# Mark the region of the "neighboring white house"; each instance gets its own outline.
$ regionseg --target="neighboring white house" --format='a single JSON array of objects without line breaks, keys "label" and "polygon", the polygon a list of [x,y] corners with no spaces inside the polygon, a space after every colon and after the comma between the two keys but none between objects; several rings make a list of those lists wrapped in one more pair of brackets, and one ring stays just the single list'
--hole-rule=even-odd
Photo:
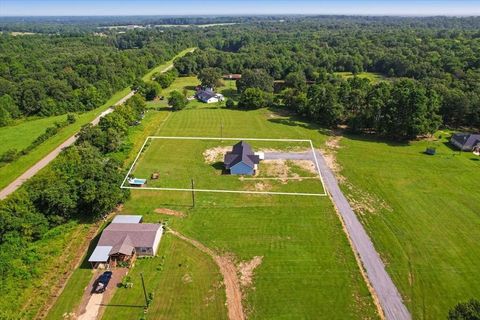
[{"label": "neighboring white house", "polygon": [[212,89],[208,88],[206,89],[202,89],[198,91],[196,95],[197,99],[205,103],[214,103],[222,101],[226,100],[225,99],[223,95],[215,92]]}]

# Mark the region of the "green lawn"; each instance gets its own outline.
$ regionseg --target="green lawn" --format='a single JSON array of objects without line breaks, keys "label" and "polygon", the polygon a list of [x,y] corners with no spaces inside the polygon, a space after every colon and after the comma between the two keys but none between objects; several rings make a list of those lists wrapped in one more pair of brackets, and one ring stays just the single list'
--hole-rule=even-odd
[{"label": "green lawn", "polygon": [[19,151],[27,147],[39,136],[44,133],[46,128],[54,126],[54,122],[61,122],[66,120],[67,116],[65,114],[60,116],[48,117],[44,118],[28,119],[21,121],[10,126],[0,127],[0,138],[2,142],[0,146],[0,154],[2,154],[8,150],[13,149]]},{"label": "green lawn", "polygon": [[[231,150],[232,145],[239,141],[197,140],[153,139],[148,141],[131,175],[140,178],[148,178],[148,187],[167,188],[190,188],[192,178],[197,189],[215,189],[241,191],[280,192],[287,192],[291,193],[302,192],[316,194],[323,194],[324,190],[318,174],[313,166],[313,162],[309,162],[312,170],[304,168],[291,161],[282,163],[269,161],[261,161],[258,170],[258,175],[254,177],[243,177],[225,174],[223,163],[223,153],[212,152],[217,149]],[[288,151],[311,151],[310,144],[306,142],[249,141],[255,151],[269,150],[270,149]],[[151,180],[150,175],[155,172],[159,173],[159,180]],[[206,156],[210,152],[210,156],[216,155],[212,161],[207,161]],[[305,179],[294,179],[299,176]]]},{"label": "green lawn", "polygon": [[[356,75],[356,77],[370,80],[372,83],[376,83],[381,81],[385,81],[387,78],[384,76],[378,73],[370,72],[361,72]],[[340,76],[345,79],[351,78],[354,77],[353,73],[349,72],[335,72],[335,74]]]},{"label": "green lawn", "polygon": [[[388,271],[396,283],[415,319],[445,319],[449,309],[459,302],[472,298],[480,299],[480,194],[479,190],[480,172],[480,158],[470,153],[459,154],[448,147],[445,138],[435,143],[423,141],[404,145],[373,141],[359,137],[346,137],[341,142],[341,147],[338,152],[338,160],[343,169],[340,173],[347,178],[347,183],[342,186],[344,190],[359,203],[359,215],[373,239],[375,246],[386,263]],[[427,146],[437,146],[437,155],[431,157],[422,153]]]}]

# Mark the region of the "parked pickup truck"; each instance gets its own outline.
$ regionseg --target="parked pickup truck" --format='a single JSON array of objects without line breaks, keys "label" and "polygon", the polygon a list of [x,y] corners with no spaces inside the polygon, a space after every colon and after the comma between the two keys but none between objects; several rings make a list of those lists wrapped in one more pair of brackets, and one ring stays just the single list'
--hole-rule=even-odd
[{"label": "parked pickup truck", "polygon": [[94,293],[102,293],[105,291],[112,276],[112,272],[110,271],[106,271],[98,278],[94,287]]}]

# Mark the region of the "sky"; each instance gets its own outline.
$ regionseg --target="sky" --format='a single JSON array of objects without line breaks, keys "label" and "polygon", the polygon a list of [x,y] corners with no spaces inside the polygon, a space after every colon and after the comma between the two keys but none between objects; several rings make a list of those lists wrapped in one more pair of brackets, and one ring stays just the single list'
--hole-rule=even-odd
[{"label": "sky", "polygon": [[456,16],[471,15],[480,16],[480,0],[342,0],[220,0],[92,0],[0,0],[0,16],[52,16],[129,15],[237,15],[270,14],[323,14],[327,15],[334,14],[357,15],[414,15],[418,16],[441,15],[452,15]]}]

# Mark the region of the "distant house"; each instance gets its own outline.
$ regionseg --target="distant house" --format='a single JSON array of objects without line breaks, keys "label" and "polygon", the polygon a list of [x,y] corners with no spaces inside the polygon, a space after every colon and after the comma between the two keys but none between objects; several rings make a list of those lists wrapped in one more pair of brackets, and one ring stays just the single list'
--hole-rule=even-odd
[{"label": "distant house", "polygon": [[226,80],[237,80],[241,79],[242,75],[240,74],[225,74],[224,76],[223,74],[223,79]]},{"label": "distant house", "polygon": [[203,89],[202,88],[197,91],[196,96],[197,99],[205,103],[215,103],[220,101],[224,101],[225,99],[223,95],[216,92],[209,88]]},{"label": "distant house", "polygon": [[460,133],[455,133],[451,138],[450,142],[455,146],[461,150],[464,151],[471,151],[475,148],[474,147],[480,144],[480,134]]},{"label": "distant house", "polygon": [[230,171],[230,174],[241,175],[253,175],[257,170],[260,159],[259,155],[256,155],[249,144],[243,141],[241,141],[234,145],[232,151],[227,153],[225,156],[224,163],[226,169]]},{"label": "distant house", "polygon": [[120,216],[115,217],[110,225],[105,228],[95,248],[88,261],[95,267],[115,267],[120,262],[131,262],[138,256],[152,256],[156,255],[159,243],[163,233],[163,229],[162,224],[140,223],[142,216]]}]

